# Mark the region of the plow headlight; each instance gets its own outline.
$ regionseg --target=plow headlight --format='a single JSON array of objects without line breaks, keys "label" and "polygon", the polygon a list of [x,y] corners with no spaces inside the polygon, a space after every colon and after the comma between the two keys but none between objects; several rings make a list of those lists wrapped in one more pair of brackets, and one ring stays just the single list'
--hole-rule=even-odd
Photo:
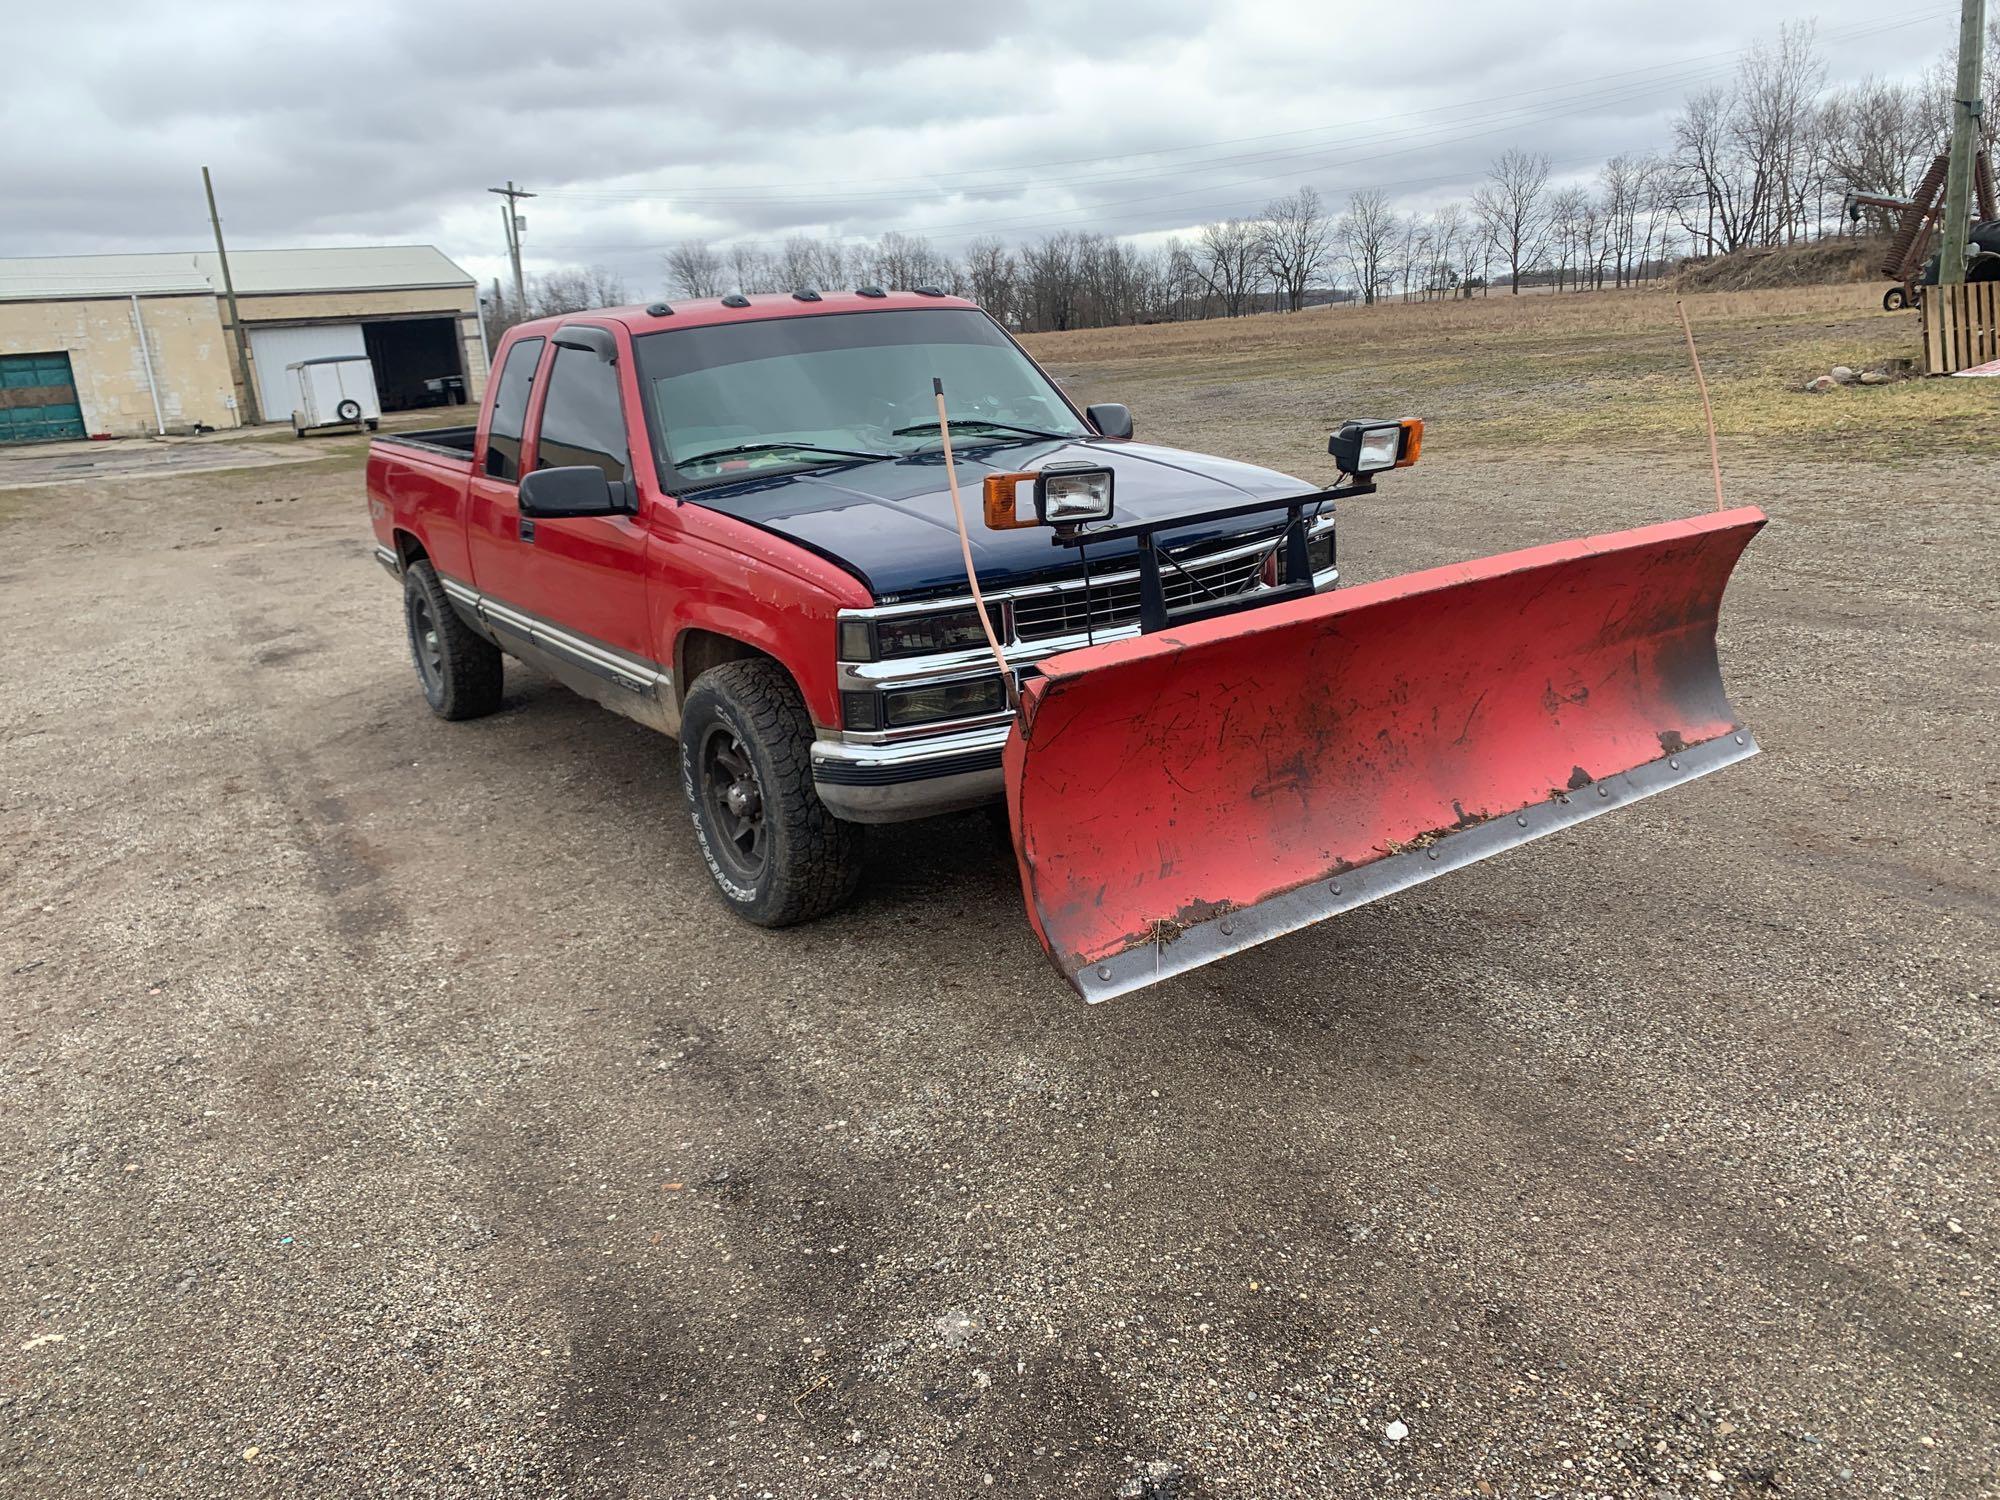
[{"label": "plow headlight", "polygon": [[1344,472],[1357,476],[1409,465],[1417,460],[1421,447],[1422,421],[1411,419],[1400,421],[1348,421],[1329,436],[1328,451]]},{"label": "plow headlight", "polygon": [[1040,470],[1036,477],[1035,502],[1038,520],[1046,526],[1108,520],[1113,513],[1113,472],[1108,468],[1092,466],[1051,467]]}]

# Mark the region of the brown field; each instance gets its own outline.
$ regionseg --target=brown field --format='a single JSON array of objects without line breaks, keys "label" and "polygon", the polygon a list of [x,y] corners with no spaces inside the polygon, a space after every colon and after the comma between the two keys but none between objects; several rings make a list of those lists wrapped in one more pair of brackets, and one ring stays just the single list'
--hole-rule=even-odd
[{"label": "brown field", "polygon": [[[1702,410],[1670,292],[1645,290],[1580,295],[1484,298],[1466,302],[1331,308],[1299,314],[1030,336],[1027,347],[1086,399],[1127,401],[1140,418],[1177,427],[1227,411],[1243,437],[1226,448],[1300,470],[1318,453],[1321,429],[1344,415],[1419,415],[1431,422],[1426,444],[1466,450],[1545,450],[1553,457],[1578,446],[1705,456]],[[1916,314],[1881,312],[1877,284],[1694,294],[1685,299],[1709,380],[1724,457],[1813,452],[1875,460],[2000,453],[2000,388],[1982,381],[1915,378],[1815,395],[1801,389],[1807,380],[1842,362],[1860,370],[1921,357]]]}]

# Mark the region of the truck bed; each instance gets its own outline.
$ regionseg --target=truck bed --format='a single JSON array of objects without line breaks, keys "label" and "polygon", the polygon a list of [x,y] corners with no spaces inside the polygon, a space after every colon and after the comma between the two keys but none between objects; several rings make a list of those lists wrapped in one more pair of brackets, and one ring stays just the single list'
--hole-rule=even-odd
[{"label": "truck bed", "polygon": [[376,444],[393,444],[469,461],[475,449],[477,425],[458,426],[411,430],[389,434],[378,434],[371,440]]}]

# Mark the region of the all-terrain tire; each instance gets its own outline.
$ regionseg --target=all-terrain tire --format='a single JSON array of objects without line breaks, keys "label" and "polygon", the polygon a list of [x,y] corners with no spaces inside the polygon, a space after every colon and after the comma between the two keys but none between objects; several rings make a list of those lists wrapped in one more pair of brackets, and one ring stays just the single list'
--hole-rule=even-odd
[{"label": "all-terrain tire", "polygon": [[[841,907],[857,889],[862,865],[862,829],[835,818],[816,794],[811,767],[812,722],[795,685],[782,668],[770,661],[742,660],[720,665],[700,675],[683,704],[680,732],[682,784],[697,841],[720,896],[738,916],[758,926],[777,928],[811,920]],[[754,824],[745,811],[754,802]]]},{"label": "all-terrain tire", "polygon": [[404,612],[413,661],[425,699],[434,713],[447,720],[466,720],[490,714],[501,706],[504,661],[498,648],[472,631],[455,612],[430,562],[419,559],[404,570]]}]

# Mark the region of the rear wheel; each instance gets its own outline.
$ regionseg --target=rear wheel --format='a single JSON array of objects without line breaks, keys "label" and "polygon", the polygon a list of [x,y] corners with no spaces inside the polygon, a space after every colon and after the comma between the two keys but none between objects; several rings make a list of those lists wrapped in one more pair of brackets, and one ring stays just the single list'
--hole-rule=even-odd
[{"label": "rear wheel", "polygon": [[680,735],[683,788],[699,845],[719,893],[738,915],[759,926],[782,927],[819,917],[847,902],[858,883],[861,865],[861,830],[833,817],[817,796],[810,771],[811,721],[796,688],[781,668],[768,661],[734,661],[714,668],[699,677],[684,703]]},{"label": "rear wheel", "polygon": [[500,706],[503,674],[501,652],[466,626],[452,608],[432,565],[420,560],[404,570],[405,617],[413,661],[425,698],[434,713],[447,720],[463,720],[490,714]]}]

